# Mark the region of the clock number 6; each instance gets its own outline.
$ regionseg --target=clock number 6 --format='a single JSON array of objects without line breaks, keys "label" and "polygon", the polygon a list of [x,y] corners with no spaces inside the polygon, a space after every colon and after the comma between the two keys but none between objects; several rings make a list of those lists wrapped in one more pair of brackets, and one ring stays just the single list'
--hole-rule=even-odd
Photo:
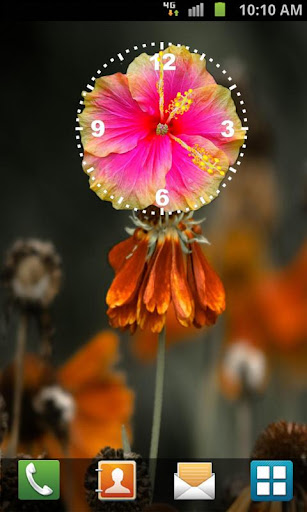
[{"label": "clock number 6", "polygon": [[224,126],[226,126],[226,130],[221,132],[221,135],[228,138],[233,136],[235,132],[233,128],[234,124],[233,122],[229,120],[226,120],[221,123]]},{"label": "clock number 6", "polygon": [[102,137],[105,131],[105,126],[103,121],[99,120],[93,120],[91,124],[92,135],[97,138]]},{"label": "clock number 6", "polygon": [[158,206],[163,207],[165,206],[169,203],[170,199],[168,195],[168,193],[169,193],[167,189],[159,189],[156,194],[156,202]]}]

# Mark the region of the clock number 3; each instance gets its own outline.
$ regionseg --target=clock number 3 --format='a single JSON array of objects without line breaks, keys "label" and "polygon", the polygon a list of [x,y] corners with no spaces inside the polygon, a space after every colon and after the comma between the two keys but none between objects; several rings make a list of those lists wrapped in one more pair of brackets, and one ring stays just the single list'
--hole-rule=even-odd
[{"label": "clock number 3", "polygon": [[[171,54],[172,53],[167,53],[162,56],[162,59],[166,61],[163,65],[163,69],[164,71],[171,70],[176,70],[176,66],[172,64],[175,62],[175,55]],[[155,64],[155,70],[158,71],[159,71],[159,62],[158,57],[159,59],[159,54],[157,53],[151,57],[150,60],[153,60]]]},{"label": "clock number 3", "polygon": [[226,130],[221,132],[221,135],[224,137],[228,137],[228,138],[233,136],[235,132],[233,127],[234,125],[234,123],[233,122],[229,120],[226,120],[221,123],[221,125],[226,127]]}]

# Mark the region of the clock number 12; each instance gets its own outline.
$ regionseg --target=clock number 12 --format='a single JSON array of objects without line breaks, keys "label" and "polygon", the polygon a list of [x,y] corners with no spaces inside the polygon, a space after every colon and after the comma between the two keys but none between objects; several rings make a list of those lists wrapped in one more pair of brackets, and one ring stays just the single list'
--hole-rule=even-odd
[{"label": "clock number 12", "polygon": [[[172,64],[175,62],[175,55],[174,55],[170,53],[165,53],[167,54],[163,54],[162,59],[166,61],[163,65],[163,69],[164,71],[171,70],[176,70],[176,66]],[[155,70],[159,72],[159,54],[157,53],[150,58],[151,62],[153,59],[155,66]]]}]

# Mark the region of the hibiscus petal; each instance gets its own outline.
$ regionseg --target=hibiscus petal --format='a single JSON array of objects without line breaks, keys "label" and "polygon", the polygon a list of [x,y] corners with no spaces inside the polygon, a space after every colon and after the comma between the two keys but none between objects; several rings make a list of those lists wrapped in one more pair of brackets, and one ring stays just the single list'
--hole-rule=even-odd
[{"label": "hibiscus petal", "polygon": [[[165,54],[171,54],[175,56],[175,61],[170,63],[169,58],[163,58],[164,68],[164,103],[166,108],[179,92],[183,93],[191,88],[194,89],[215,83],[214,79],[207,70],[205,59],[201,60],[199,55],[190,52],[183,46],[179,47],[172,45],[162,52]],[[151,60],[152,56],[143,53],[130,64],[127,71],[129,86],[132,96],[138,103],[143,110],[154,116],[159,116],[159,96],[157,88],[157,83],[159,79],[159,70],[155,70],[155,61]],[[169,66],[175,66],[175,70],[169,69],[165,69]]]},{"label": "hibiscus petal", "polygon": [[191,147],[197,144],[210,154],[214,158],[218,158],[221,169],[210,174],[205,170],[200,169],[196,164],[194,164],[188,150],[183,147],[177,142],[173,140],[173,153],[172,166],[167,174],[165,188],[168,189],[170,201],[167,208],[172,211],[179,209],[185,211],[187,207],[192,210],[200,208],[204,203],[209,204],[217,195],[218,187],[224,176],[219,173],[228,171],[228,160],[225,154],[220,150],[211,142],[203,137],[189,136],[184,135],[179,138]]},{"label": "hibiscus petal", "polygon": [[[84,100],[85,108],[79,116],[80,125],[83,129],[81,135],[84,150],[96,156],[103,157],[112,153],[124,153],[134,148],[140,140],[147,136],[152,130],[152,119],[141,110],[137,103],[132,97],[128,85],[128,81],[126,76],[120,73],[117,73],[113,75],[96,79],[94,90],[90,93],[86,93]],[[105,133],[100,137],[94,136],[91,125],[93,121],[103,121],[105,128]]]},{"label": "hibiscus petal", "polygon": [[168,136],[158,136],[154,135],[140,141],[136,147],[124,154],[112,154],[104,158],[97,158],[89,154],[85,154],[86,169],[94,167],[94,171],[91,172],[90,179],[91,187],[101,199],[111,201],[114,208],[119,209],[127,208],[125,204],[128,204],[130,209],[135,208],[141,209],[154,203],[157,190],[164,188],[166,175],[171,166],[172,160],[171,142]]},{"label": "hibiscus petal", "polygon": [[[245,130],[242,130],[241,122],[237,114],[235,104],[228,89],[219,85],[210,85],[196,90],[193,94],[192,104],[187,112],[173,120],[172,131],[175,135],[179,134],[198,135],[210,140],[212,142],[227,155],[230,164],[234,163],[238,155],[239,149],[242,145],[244,141]],[[231,137],[222,136],[222,132],[228,133],[227,126],[221,124],[227,120],[232,121],[234,133]]]}]

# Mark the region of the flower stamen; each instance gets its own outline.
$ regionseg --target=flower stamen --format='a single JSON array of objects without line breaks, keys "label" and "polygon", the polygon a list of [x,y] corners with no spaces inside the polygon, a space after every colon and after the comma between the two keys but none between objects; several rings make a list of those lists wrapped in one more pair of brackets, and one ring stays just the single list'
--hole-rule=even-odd
[{"label": "flower stamen", "polygon": [[161,121],[163,124],[164,118],[164,80],[163,59],[163,52],[161,51],[160,50],[158,58],[159,66],[159,80],[157,84],[157,87],[159,95],[159,108]]},{"label": "flower stamen", "polygon": [[171,101],[166,111],[169,115],[168,120],[167,118],[167,123],[169,123],[172,118],[177,118],[178,115],[181,115],[188,111],[193,101],[191,98],[193,91],[192,89],[187,90],[189,91],[185,91],[184,95],[179,92],[177,94],[176,98]]},{"label": "flower stamen", "polygon": [[166,135],[168,132],[168,126],[167,124],[159,123],[157,126],[156,130],[156,134],[159,135]]},{"label": "flower stamen", "polygon": [[220,162],[219,158],[214,157],[206,150],[198,144],[196,144],[192,147],[190,146],[181,139],[173,135],[170,136],[185,149],[189,152],[188,156],[192,158],[192,162],[199,168],[204,171],[208,172],[208,173],[213,175],[214,171],[218,172],[222,177],[225,173],[220,165],[218,165]]}]

